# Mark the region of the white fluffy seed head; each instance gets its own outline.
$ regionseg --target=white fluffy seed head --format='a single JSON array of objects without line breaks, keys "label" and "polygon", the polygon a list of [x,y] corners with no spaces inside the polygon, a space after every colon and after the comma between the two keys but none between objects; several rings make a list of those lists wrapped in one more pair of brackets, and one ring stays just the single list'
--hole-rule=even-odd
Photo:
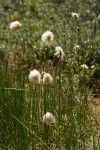
[{"label": "white fluffy seed head", "polygon": [[86,64],[82,64],[81,67],[81,68],[86,69],[88,69],[88,66]]},{"label": "white fluffy seed head", "polygon": [[79,19],[77,18],[79,18],[79,14],[77,13],[72,13],[72,17],[75,18]]},{"label": "white fluffy seed head", "polygon": [[38,72],[35,68],[34,70],[30,72],[29,77],[30,82],[33,82],[35,84],[39,84],[41,81],[41,74],[39,72],[39,70]]},{"label": "white fluffy seed head", "polygon": [[50,84],[54,81],[53,80],[52,76],[48,73],[44,73],[43,78],[43,84]]},{"label": "white fluffy seed head", "polygon": [[21,27],[21,23],[19,21],[15,21],[10,24],[10,29],[15,30],[19,29]]},{"label": "white fluffy seed head", "polygon": [[92,65],[91,68],[94,68],[96,66]]},{"label": "white fluffy seed head", "polygon": [[46,32],[42,34],[42,38],[41,39],[44,44],[48,45],[54,40],[54,36],[52,32],[50,31],[46,31]]},{"label": "white fluffy seed head", "polygon": [[61,58],[61,60],[63,60],[65,55],[63,50],[60,46],[56,46],[55,49],[56,52],[55,52],[54,56],[58,56],[56,57]]},{"label": "white fluffy seed head", "polygon": [[52,125],[50,124],[55,123],[55,119],[53,115],[49,112],[47,112],[43,117],[43,122],[47,124],[48,125]]},{"label": "white fluffy seed head", "polygon": [[80,49],[80,46],[78,45],[77,44],[74,48],[74,50],[76,50]]}]

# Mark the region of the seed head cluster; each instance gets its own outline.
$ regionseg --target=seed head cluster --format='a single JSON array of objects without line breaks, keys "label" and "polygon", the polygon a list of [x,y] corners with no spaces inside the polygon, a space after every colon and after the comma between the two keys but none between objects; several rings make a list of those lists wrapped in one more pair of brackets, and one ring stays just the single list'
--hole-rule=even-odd
[{"label": "seed head cluster", "polygon": [[54,81],[53,80],[52,76],[48,73],[44,73],[43,78],[44,79],[41,79],[41,75],[40,72],[35,69],[31,71],[29,75],[29,78],[30,82],[31,82],[35,84],[40,84],[43,80],[43,84],[50,84]]}]

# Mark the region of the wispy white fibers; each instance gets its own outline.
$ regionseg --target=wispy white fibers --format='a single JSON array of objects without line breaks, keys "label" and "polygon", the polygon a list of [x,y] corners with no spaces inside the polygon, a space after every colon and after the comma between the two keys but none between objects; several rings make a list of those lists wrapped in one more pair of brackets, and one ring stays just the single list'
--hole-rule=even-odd
[{"label": "wispy white fibers", "polygon": [[31,71],[29,75],[29,80],[35,84],[39,84],[41,81],[41,74],[38,72],[40,71],[38,71],[35,69]]},{"label": "wispy white fibers", "polygon": [[81,68],[86,69],[88,69],[88,66],[86,64],[82,64],[81,67]]},{"label": "wispy white fibers", "polygon": [[74,50],[79,50],[80,48],[79,44],[78,46],[77,44],[74,48]]},{"label": "wispy white fibers", "polygon": [[48,45],[54,40],[54,36],[52,32],[50,31],[46,31],[46,32],[42,34],[42,39],[41,37],[42,42],[46,44],[47,45]]},{"label": "wispy white fibers", "polygon": [[43,78],[43,84],[51,84],[53,80],[52,76],[48,73],[44,73]]},{"label": "wispy white fibers", "polygon": [[47,112],[43,117],[43,122],[47,124],[48,125],[52,125],[50,124],[55,123],[55,119],[53,115],[49,112]]},{"label": "wispy white fibers", "polygon": [[60,46],[56,46],[55,49],[56,52],[55,52],[54,56],[56,56],[60,58],[62,59],[60,60],[63,60],[65,55],[63,50]]},{"label": "wispy white fibers", "polygon": [[72,17],[75,18],[79,19],[77,18],[79,18],[79,14],[77,13],[72,13]]},{"label": "wispy white fibers", "polygon": [[21,27],[21,23],[19,21],[15,21],[10,24],[10,29],[15,30],[19,29]]}]

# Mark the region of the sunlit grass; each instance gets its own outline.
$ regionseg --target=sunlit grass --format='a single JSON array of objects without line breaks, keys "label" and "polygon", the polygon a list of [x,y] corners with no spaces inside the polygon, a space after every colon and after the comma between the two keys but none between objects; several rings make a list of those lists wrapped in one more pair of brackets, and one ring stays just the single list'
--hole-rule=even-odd
[{"label": "sunlit grass", "polygon": [[[0,147],[3,150],[59,150],[100,150],[100,141],[99,137],[100,131],[100,100],[95,98],[90,88],[90,81],[92,76],[99,67],[98,63],[95,63],[96,59],[95,57],[98,56],[99,44],[98,36],[99,22],[97,18],[92,21],[92,16],[88,16],[87,24],[85,24],[84,15],[85,12],[79,10],[80,13],[73,11],[72,6],[75,7],[69,1],[64,3],[57,4],[57,2],[51,2],[43,3],[42,0],[37,0],[42,3],[37,4],[31,1],[25,3],[21,1],[20,5],[15,2],[16,5],[12,4],[12,9],[18,6],[20,12],[14,12],[14,14],[9,11],[4,13],[7,18],[3,18],[3,23],[0,27],[1,31],[0,55],[0,109],[1,116]],[[19,28],[16,24],[15,30],[11,30],[10,23],[19,19],[20,23]],[[2,10],[10,6],[8,5],[2,6]],[[80,9],[84,9],[82,5]],[[7,15],[8,12],[11,15]],[[6,28],[6,22],[8,23]],[[99,94],[95,95],[99,97]]]}]

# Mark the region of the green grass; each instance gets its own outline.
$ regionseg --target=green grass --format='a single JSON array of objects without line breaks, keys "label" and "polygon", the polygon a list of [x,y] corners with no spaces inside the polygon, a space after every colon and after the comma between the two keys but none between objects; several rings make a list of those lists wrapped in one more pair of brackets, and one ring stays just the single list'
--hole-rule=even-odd
[{"label": "green grass", "polygon": [[[100,139],[99,135],[100,131],[99,117],[99,107],[96,115],[94,111],[98,109],[92,104],[94,98],[90,86],[90,81],[92,76],[99,67],[99,63],[98,59],[99,53],[99,32],[99,19],[97,19],[98,15],[98,1],[93,1],[94,6],[90,1],[86,5],[82,0],[81,2],[67,1],[61,3],[46,1],[38,0],[37,3],[25,0],[20,2],[20,4],[16,2],[11,3],[5,0],[5,3],[1,3],[0,10],[2,14],[0,29],[1,29],[0,46],[0,120],[1,124],[0,137],[0,149],[5,150],[59,150],[100,150]],[[46,85],[42,83],[36,85],[30,82],[28,77],[29,73],[32,69],[37,69],[43,76],[43,72],[47,72],[51,74],[53,78],[53,83]],[[42,34],[47,30],[53,31],[54,37],[54,41],[48,46],[42,43],[41,38]],[[43,122],[43,115],[47,112],[52,113],[55,118],[56,122],[55,124],[48,125]],[[15,20],[19,20],[23,26],[17,31],[13,31],[9,29],[9,23]],[[54,56],[56,46],[60,46],[64,49],[65,57],[62,62],[61,59]],[[74,19],[70,16],[72,12],[77,12],[81,14],[79,20]],[[87,64],[89,68],[87,70],[81,68],[81,64]],[[78,50],[73,49],[76,45],[80,46]],[[92,14],[87,16],[88,8],[91,13]],[[93,99],[90,101],[90,92]],[[91,69],[92,65],[96,66],[92,69]],[[79,3],[80,9],[77,8]],[[5,11],[7,7],[8,11]],[[95,7],[97,11],[95,12]]]},{"label": "green grass", "polygon": [[[8,76],[6,77],[7,71],[4,75],[6,80],[1,80],[2,85],[6,82],[5,86],[1,87],[0,92],[0,97],[2,105],[1,104],[2,120],[2,128],[1,133],[2,143],[2,150],[7,148],[12,149],[39,149],[40,145],[41,149],[52,149],[51,146],[54,145],[61,150],[62,147],[66,149],[98,149],[98,145],[97,140],[95,131],[93,127],[95,122],[95,129],[98,126],[93,119],[91,112],[89,112],[88,101],[88,96],[89,92],[87,86],[82,89],[82,93],[78,92],[77,96],[74,90],[74,86],[71,74],[66,74],[68,80],[63,82],[64,77],[61,77],[61,72],[57,74],[60,76],[59,80],[54,79],[53,85],[33,85],[29,83],[30,82],[21,84],[22,81],[18,80],[22,77],[18,75],[17,80],[15,85],[12,85],[10,80]],[[43,123],[43,115],[47,112],[51,112],[55,116],[56,120],[56,124],[55,124],[49,126]],[[88,146],[88,142],[93,138],[93,145],[95,148],[91,147],[92,141]],[[4,68],[3,71],[4,73]]]}]

